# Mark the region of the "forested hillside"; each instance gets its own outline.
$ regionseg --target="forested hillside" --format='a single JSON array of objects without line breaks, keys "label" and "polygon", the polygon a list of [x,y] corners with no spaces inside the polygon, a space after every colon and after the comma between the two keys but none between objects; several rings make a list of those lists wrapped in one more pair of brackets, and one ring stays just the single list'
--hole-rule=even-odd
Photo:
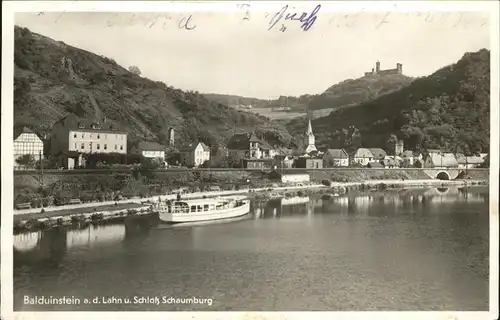
[{"label": "forested hillside", "polygon": [[[328,116],[313,120],[313,126],[319,145],[325,147],[344,147],[352,150],[360,146],[371,147],[383,147],[396,137],[403,140],[407,149],[420,150],[434,148],[468,153],[489,152],[490,120],[490,53],[486,48],[474,53],[467,53],[455,64],[442,68],[430,76],[417,79],[407,86],[397,91],[353,107],[334,111]],[[296,134],[304,132],[306,125],[305,119],[296,119],[287,126],[290,132]]]},{"label": "forested hillside", "polygon": [[27,126],[42,134],[48,132],[55,121],[68,113],[73,113],[79,116],[101,118],[106,117],[107,121],[129,132],[131,147],[140,140],[156,141],[166,145],[168,129],[172,127],[176,129],[176,145],[180,146],[199,140],[213,146],[227,141],[234,132],[250,131],[256,128],[272,143],[288,144],[290,140],[288,132],[281,126],[264,117],[231,108],[219,103],[210,101],[203,95],[196,92],[186,92],[160,82],[155,82],[140,76],[140,70],[130,72],[111,59],[94,54],[32,32],[25,28],[15,27],[14,112],[15,126]]}]

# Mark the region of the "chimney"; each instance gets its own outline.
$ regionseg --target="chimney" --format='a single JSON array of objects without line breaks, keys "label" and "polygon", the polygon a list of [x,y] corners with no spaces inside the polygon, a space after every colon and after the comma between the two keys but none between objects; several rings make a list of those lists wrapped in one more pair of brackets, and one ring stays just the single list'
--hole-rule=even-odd
[{"label": "chimney", "polygon": [[380,72],[380,63],[378,60],[376,63],[376,71],[377,73]]}]

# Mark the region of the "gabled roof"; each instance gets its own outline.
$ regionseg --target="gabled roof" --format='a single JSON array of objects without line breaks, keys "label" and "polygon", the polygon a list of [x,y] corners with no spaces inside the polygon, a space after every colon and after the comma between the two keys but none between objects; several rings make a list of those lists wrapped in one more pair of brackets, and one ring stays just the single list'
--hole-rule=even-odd
[{"label": "gabled roof", "polygon": [[462,154],[457,154],[456,157],[458,163],[461,164],[480,164],[484,162],[484,158],[483,158],[479,156],[466,156]]},{"label": "gabled roof", "polygon": [[210,149],[207,145],[202,142],[198,143],[201,144],[201,145],[203,149],[203,151],[209,152],[210,150]]},{"label": "gabled roof", "polygon": [[418,157],[419,155],[418,153],[410,150],[405,150],[402,154],[401,156],[404,158]]},{"label": "gabled roof", "polygon": [[386,151],[380,148],[369,148],[370,152],[372,153],[374,158],[379,159],[383,158],[388,155],[387,154]]},{"label": "gabled roof", "polygon": [[201,145],[203,149],[203,151],[207,151],[210,152],[210,149],[207,145],[202,142],[197,142],[199,143],[193,143],[186,147],[181,149],[180,151],[183,152],[191,152],[195,150],[199,145]]},{"label": "gabled roof", "polygon": [[238,134],[234,134],[228,142],[227,147],[230,150],[249,150],[250,146],[250,142],[255,142],[260,144],[260,148],[264,150],[272,150],[273,148],[268,142],[262,139],[258,139],[254,133],[242,133]]},{"label": "gabled roof", "polygon": [[348,158],[348,156],[347,152],[343,149],[327,149],[325,153],[324,152],[324,156],[326,156],[328,155],[335,159],[341,159]]},{"label": "gabled roof", "polygon": [[291,156],[293,152],[293,150],[291,149],[286,148],[282,147],[278,147],[280,148],[276,148],[275,150],[278,155],[282,155]]},{"label": "gabled roof", "polygon": [[267,141],[263,140],[259,140],[258,142],[260,145],[259,144],[260,149],[267,150],[272,150],[273,148]]},{"label": "gabled roof", "polygon": [[36,133],[29,128],[25,126],[20,131],[18,128],[14,134],[14,140],[20,136],[20,135],[24,133],[31,134],[36,134],[38,136]]},{"label": "gabled roof", "polygon": [[358,148],[354,154],[354,157],[357,158],[368,158],[373,157],[373,156],[372,152],[368,149],[364,148]]},{"label": "gabled roof", "polygon": [[432,164],[437,167],[457,167],[458,165],[457,159],[455,157],[452,153],[429,153],[429,158]]},{"label": "gabled roof", "polygon": [[431,154],[432,153],[438,153],[436,154],[442,153],[442,151],[438,149],[427,149],[427,151],[426,149],[427,153]]},{"label": "gabled roof", "polygon": [[163,151],[167,148],[166,147],[160,144],[155,142],[146,141],[142,141],[138,143],[137,149],[141,151]]},{"label": "gabled roof", "polygon": [[106,121],[106,119],[102,120],[94,118],[80,118],[74,114],[70,113],[63,117],[58,120],[55,124],[60,123],[68,129],[75,131],[92,131],[99,132],[118,133],[127,134],[127,132],[118,129],[118,127]]},{"label": "gabled roof", "polygon": [[249,139],[249,142],[260,142],[260,139],[256,136],[254,132],[252,132]]}]

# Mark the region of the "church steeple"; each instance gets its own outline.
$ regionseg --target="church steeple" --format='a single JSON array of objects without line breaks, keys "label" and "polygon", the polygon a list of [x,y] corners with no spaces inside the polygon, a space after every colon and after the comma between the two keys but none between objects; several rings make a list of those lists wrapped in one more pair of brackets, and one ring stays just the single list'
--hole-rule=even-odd
[{"label": "church steeple", "polygon": [[309,118],[307,131],[305,135],[305,142],[307,146],[305,152],[307,154],[311,153],[309,152],[317,151],[315,144],[315,136],[314,136],[312,128],[311,119]]},{"label": "church steeple", "polygon": [[309,135],[313,135],[311,120],[309,117],[309,119],[307,133],[306,133],[309,137]]}]

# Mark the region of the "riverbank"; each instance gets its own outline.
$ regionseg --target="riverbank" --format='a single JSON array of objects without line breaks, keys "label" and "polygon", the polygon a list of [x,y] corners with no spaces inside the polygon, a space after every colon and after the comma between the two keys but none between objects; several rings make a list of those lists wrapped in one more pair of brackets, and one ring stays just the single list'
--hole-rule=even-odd
[{"label": "riverbank", "polygon": [[[300,186],[284,186],[278,187],[248,188],[235,190],[195,192],[182,194],[182,199],[194,199],[198,198],[235,195],[248,194],[256,194],[264,192],[282,192],[305,189],[318,189],[337,188],[349,190],[351,188],[368,188],[376,186],[382,189],[387,188],[410,187],[457,186],[478,185],[487,184],[488,182],[484,180],[434,180],[430,179],[426,180],[394,180],[368,180],[360,182],[330,182],[329,186],[322,184],[308,184]],[[55,206],[47,207],[43,208],[45,213],[54,211],[69,210],[75,210],[105,206],[113,206],[116,204],[122,205],[127,204],[140,204],[144,202],[155,201],[159,199],[164,200],[168,199],[172,200],[176,198],[177,193],[148,197],[135,197],[128,199],[113,201],[91,202],[71,205]],[[40,208],[32,208],[34,209],[14,210],[14,215],[37,214],[42,214]]]},{"label": "riverbank", "polygon": [[153,214],[150,205],[146,204],[128,203],[122,204],[102,205],[91,207],[57,210],[54,210],[42,213],[29,213],[19,214],[14,216],[14,232],[40,230],[56,227],[84,224],[92,222],[98,223],[104,221],[124,218],[130,216]]},{"label": "riverbank", "polygon": [[[277,176],[261,171],[238,169],[226,169],[226,171],[211,171],[207,169],[201,170],[170,171],[141,171],[136,173],[91,171],[94,173],[82,174],[77,170],[64,171],[57,174],[46,174],[42,177],[38,174],[14,174],[14,209],[26,209],[31,208],[32,212],[46,208],[56,206],[60,207],[72,203],[98,203],[113,203],[118,200],[141,199],[172,193],[176,194],[178,189],[184,189],[191,193],[207,192],[215,187],[223,191],[234,191],[261,188],[265,189],[274,187],[281,184]],[[431,179],[424,169],[410,168],[406,169],[336,168],[324,169],[288,169],[287,173],[308,173],[312,184],[323,184],[326,180],[335,183],[365,183],[369,181],[378,182],[388,180],[416,180],[423,181]],[[489,171],[485,169],[471,169],[463,173],[462,179],[489,180]]]}]

